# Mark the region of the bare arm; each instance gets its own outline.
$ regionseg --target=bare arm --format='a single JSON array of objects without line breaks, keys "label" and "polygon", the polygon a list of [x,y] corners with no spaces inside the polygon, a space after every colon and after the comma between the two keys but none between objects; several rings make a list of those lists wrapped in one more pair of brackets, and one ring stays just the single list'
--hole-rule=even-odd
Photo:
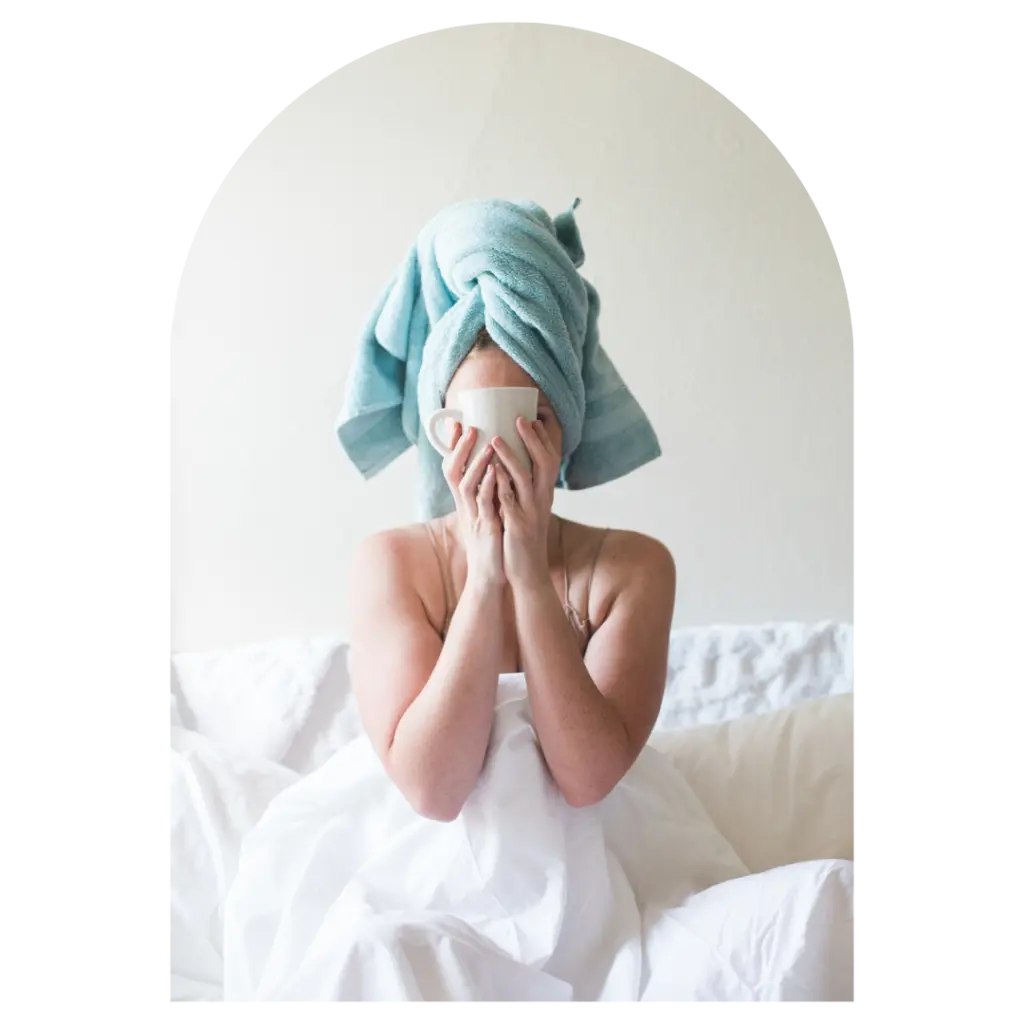
[{"label": "bare arm", "polygon": [[604,577],[611,580],[611,605],[607,617],[591,638],[584,661],[552,584],[547,564],[548,523],[561,456],[540,420],[531,424],[521,419],[516,425],[533,460],[531,474],[498,439],[493,445],[501,463],[498,469],[498,493],[504,520],[505,573],[513,594],[519,647],[537,735],[548,766],[568,803],[580,807],[602,800],[625,774],[644,746],[657,718],[666,679],[668,646],[675,592],[675,567],[669,551],[657,541],[636,533],[618,533],[609,539]]},{"label": "bare arm", "polygon": [[636,534],[625,534],[611,555],[609,571],[621,577],[609,614],[590,640],[585,659],[579,653],[576,638],[549,579],[534,586],[513,586],[521,654],[538,738],[548,766],[568,803],[582,807],[603,799],[628,771],[649,737],[660,708],[667,671],[668,644],[675,591],[675,569],[670,553],[656,541]]},{"label": "bare arm", "polygon": [[467,558],[467,580],[443,645],[411,580],[414,555],[410,538],[401,532],[380,533],[363,542],[353,565],[351,609],[353,639],[349,655],[354,691],[364,725],[386,770],[419,814],[440,820],[455,819],[480,775],[489,738],[503,645],[502,601],[506,583],[501,564],[501,525],[493,507],[495,479],[493,470],[484,475],[491,452],[486,447],[471,465],[465,466],[475,437],[469,430],[445,461],[445,475],[454,494]]},{"label": "bare arm", "polygon": [[408,555],[395,537],[381,533],[362,543],[353,571],[351,670],[355,695],[367,732],[388,773],[418,813],[439,820],[454,820],[479,777],[490,733],[502,651],[501,590],[469,581],[454,613],[445,645],[427,618],[422,601],[407,579]]}]

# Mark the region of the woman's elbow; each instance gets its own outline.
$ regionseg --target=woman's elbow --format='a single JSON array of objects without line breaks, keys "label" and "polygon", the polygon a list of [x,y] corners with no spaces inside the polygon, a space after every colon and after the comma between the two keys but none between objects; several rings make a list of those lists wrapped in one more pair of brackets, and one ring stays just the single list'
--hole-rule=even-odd
[{"label": "woman's elbow", "polygon": [[589,771],[576,773],[572,776],[561,774],[555,776],[555,780],[567,804],[574,808],[584,808],[600,803],[611,793],[629,769],[632,761],[624,755],[620,758],[609,759],[607,763],[591,765]]},{"label": "woman's elbow", "polygon": [[569,806],[578,809],[595,805],[601,802],[614,789],[617,779],[609,784],[596,780],[589,780],[582,784],[560,786],[562,794]]},{"label": "woman's elbow", "polygon": [[400,787],[407,801],[416,814],[427,819],[442,822],[450,822],[455,820],[461,812],[464,801],[446,795],[437,787],[420,784],[409,784]]},{"label": "woman's elbow", "polygon": [[447,823],[455,820],[461,812],[461,807],[454,804],[446,804],[439,802],[429,800],[415,802],[409,801],[415,812],[426,819]]}]

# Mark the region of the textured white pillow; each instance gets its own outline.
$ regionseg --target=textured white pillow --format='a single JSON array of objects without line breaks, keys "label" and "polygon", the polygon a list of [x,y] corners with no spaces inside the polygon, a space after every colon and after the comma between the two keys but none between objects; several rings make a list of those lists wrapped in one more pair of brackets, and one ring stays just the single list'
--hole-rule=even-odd
[{"label": "textured white pillow", "polygon": [[714,822],[753,873],[787,864],[820,859],[853,860],[853,694],[827,696],[763,715],[748,716],[715,725],[653,734],[651,744],[669,755],[681,769]]}]

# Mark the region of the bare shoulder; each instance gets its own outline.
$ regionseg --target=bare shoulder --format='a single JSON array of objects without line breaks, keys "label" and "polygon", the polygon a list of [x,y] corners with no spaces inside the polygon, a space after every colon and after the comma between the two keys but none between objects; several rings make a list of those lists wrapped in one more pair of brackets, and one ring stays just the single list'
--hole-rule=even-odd
[{"label": "bare shoulder", "polygon": [[400,567],[407,563],[411,556],[414,560],[419,554],[424,540],[422,525],[398,527],[377,532],[364,537],[357,546],[352,565],[353,572],[363,572],[369,570],[384,570],[390,567]]},{"label": "bare shoulder", "polygon": [[674,558],[666,545],[654,537],[633,530],[609,529],[602,540],[594,570],[591,594],[591,616],[595,624],[604,620],[617,600],[625,594],[642,594],[647,599],[660,604],[673,603],[676,589],[676,570]]},{"label": "bare shoulder", "polygon": [[423,523],[393,528],[368,535],[359,542],[350,568],[350,608],[353,615],[379,615],[382,605],[393,609],[400,605],[420,606],[432,623],[443,613],[444,595],[434,552]]},{"label": "bare shoulder", "polygon": [[589,552],[595,559],[595,582],[602,576],[606,581],[619,578],[630,579],[636,578],[637,574],[674,575],[675,567],[672,554],[662,542],[653,537],[636,531],[610,528],[604,529],[582,524],[572,524],[579,538],[578,545],[582,552]]},{"label": "bare shoulder", "polygon": [[660,541],[653,537],[634,531],[614,529],[608,531],[602,550],[602,560],[607,560],[606,564],[613,566],[617,564],[633,569],[640,568],[656,572],[674,571],[674,559],[668,548]]}]

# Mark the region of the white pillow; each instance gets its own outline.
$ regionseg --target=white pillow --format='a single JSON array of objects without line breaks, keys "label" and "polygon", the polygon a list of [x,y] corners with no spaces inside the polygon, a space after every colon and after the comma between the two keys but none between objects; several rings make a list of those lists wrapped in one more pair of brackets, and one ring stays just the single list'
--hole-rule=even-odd
[{"label": "white pillow", "polygon": [[669,755],[686,776],[714,822],[753,873],[792,863],[822,859],[853,860],[853,696],[847,694],[824,697],[777,711],[693,729],[654,733],[651,744]]},{"label": "white pillow", "polygon": [[243,756],[283,762],[314,708],[335,663],[340,648],[337,640],[330,637],[308,637],[208,652],[184,652],[173,655],[171,684],[179,719],[182,725],[218,743],[224,750]]}]

